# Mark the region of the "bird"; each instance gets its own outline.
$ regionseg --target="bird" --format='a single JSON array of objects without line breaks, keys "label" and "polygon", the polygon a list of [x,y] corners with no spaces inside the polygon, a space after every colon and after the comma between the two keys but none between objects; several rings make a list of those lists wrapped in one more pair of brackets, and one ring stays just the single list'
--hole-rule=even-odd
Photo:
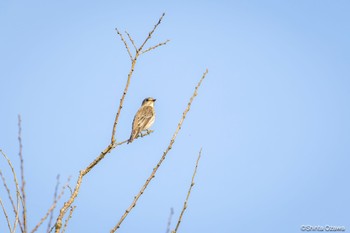
[{"label": "bird", "polygon": [[155,116],[154,103],[157,100],[151,97],[146,97],[143,101],[133,120],[132,127],[132,129],[130,137],[128,141],[128,144],[132,142],[142,131],[147,130],[152,126],[155,120]]}]

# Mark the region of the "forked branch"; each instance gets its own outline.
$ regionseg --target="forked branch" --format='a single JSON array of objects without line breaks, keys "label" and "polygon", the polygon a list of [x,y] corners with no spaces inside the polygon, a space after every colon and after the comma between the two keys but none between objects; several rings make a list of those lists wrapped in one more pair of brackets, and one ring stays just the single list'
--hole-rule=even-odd
[{"label": "forked branch", "polygon": [[[111,140],[111,144],[114,144],[116,140],[115,137],[116,129],[118,122],[121,110],[123,106],[124,100],[128,90],[130,82],[138,57],[142,54],[142,50],[145,45],[151,37],[154,32],[161,22],[163,17],[164,17],[165,13],[163,13],[157,24],[154,26],[153,30],[149,32],[148,36],[143,43],[139,48],[137,48],[135,43],[130,34],[126,32],[130,41],[135,48],[135,52],[134,57],[132,54],[129,48],[128,44],[124,38],[123,34],[116,28],[117,33],[120,37],[123,42],[131,60],[131,66],[130,70],[128,74],[127,82],[122,95],[117,113],[115,119],[113,126]],[[167,43],[170,40],[167,40],[167,41],[158,45],[153,48],[148,49],[148,52],[149,51]]]},{"label": "forked branch", "polygon": [[[121,142],[117,143],[116,140],[116,131],[119,118],[130,83],[135,67],[137,61],[139,56],[141,55],[140,51],[141,51],[143,47],[151,37],[154,32],[160,23],[164,15],[163,14],[156,25],[154,26],[153,30],[149,32],[148,36],[140,47],[136,49],[134,57],[130,50],[127,42],[122,34],[116,28],[117,33],[120,37],[126,49],[131,60],[131,66],[127,78],[126,84],[124,90],[120,99],[118,110],[116,114],[112,129],[111,141],[107,147],[102,151],[98,157],[93,161],[84,169],[80,171],[74,190],[71,195],[68,201],[64,203],[63,207],[61,209],[56,221],[55,228],[55,233],[59,233],[62,227],[62,220],[64,216],[72,205],[79,192],[84,176],[88,173],[109,153],[116,147],[126,142],[126,141]],[[129,39],[135,48],[136,47],[133,38],[128,34]],[[147,134],[145,135],[150,135],[150,132]],[[71,212],[75,209],[71,209]]]}]

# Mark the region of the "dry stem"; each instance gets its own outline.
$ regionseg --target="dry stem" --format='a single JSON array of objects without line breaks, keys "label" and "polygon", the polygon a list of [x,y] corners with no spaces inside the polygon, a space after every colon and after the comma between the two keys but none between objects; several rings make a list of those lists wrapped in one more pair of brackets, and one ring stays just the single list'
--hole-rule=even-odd
[{"label": "dry stem", "polygon": [[[123,93],[122,97],[121,97],[119,106],[118,111],[116,115],[115,120],[113,126],[112,134],[111,139],[111,145],[115,143],[115,137],[116,129],[118,122],[121,110],[123,106],[124,100],[127,93],[130,82],[130,80],[134,71],[134,68],[136,64],[137,58],[138,55],[136,54],[134,59],[132,59],[131,67],[129,72],[126,85],[124,90]],[[117,33],[121,35],[119,32]]]},{"label": "dry stem", "polygon": [[194,184],[194,179],[196,175],[197,170],[199,161],[201,156],[202,148],[201,148],[199,152],[199,154],[196,163],[194,171],[191,182],[187,195],[186,199],[184,203],[184,205],[178,220],[175,230],[172,231],[172,233],[176,233],[179,227],[182,220],[182,217],[187,207],[187,203],[189,199],[191,193],[192,187],[193,187],[195,183]]},{"label": "dry stem", "polygon": [[133,57],[131,52],[126,41],[123,36],[116,27],[115,31],[116,29],[117,33],[120,37],[125,46],[129,56],[131,60],[132,61],[133,61]]},{"label": "dry stem", "polygon": [[21,117],[22,116],[18,115],[18,133],[19,151],[20,164],[21,176],[21,182],[22,180],[21,189],[22,198],[23,208],[22,212],[23,222],[23,228],[24,232],[27,232],[27,215],[26,200],[25,185],[26,183],[24,177],[24,163],[22,151],[22,141],[21,134],[22,130],[21,125]]},{"label": "dry stem", "polygon": [[[17,207],[15,207],[15,205],[13,201],[12,202],[13,208],[15,215],[15,222],[14,220],[12,231],[15,232],[16,230],[17,223],[19,222],[19,215],[20,201],[22,201],[21,193],[20,190],[17,177],[14,169],[12,164],[10,160],[4,152],[0,149],[0,152],[7,161],[8,165],[10,166],[14,181],[16,189],[16,203]],[[14,200],[11,197],[10,191],[5,183],[5,179],[4,179],[3,175],[1,175],[3,179],[5,187],[7,187],[7,191],[11,201],[11,199]]]},{"label": "dry stem", "polygon": [[154,27],[152,31],[150,32],[149,32],[148,36],[140,47],[139,46],[138,52],[142,51],[143,48],[147,42],[152,36],[152,35],[161,22],[165,14],[164,12],[155,26],[154,24]]},{"label": "dry stem", "polygon": [[165,42],[162,42],[145,50],[140,53],[143,54],[152,50],[156,48],[167,44],[170,40],[166,40]]},{"label": "dry stem", "polygon": [[37,230],[43,223],[51,213],[52,213],[56,206],[58,201],[59,201],[64,194],[65,188],[68,187],[68,186],[71,178],[70,176],[67,180],[66,184],[63,186],[61,191],[57,198],[55,199],[54,200],[53,204],[51,206],[48,210],[44,217],[42,217],[42,219],[40,221],[34,228],[31,232],[32,233],[36,231],[37,231]]},{"label": "dry stem", "polygon": [[131,204],[122,216],[117,224],[111,229],[111,233],[115,232],[119,228],[121,224],[130,212],[136,205],[138,200],[140,197],[144,192],[148,185],[155,176],[156,173],[158,169],[161,165],[164,160],[165,160],[166,156],[171,149],[174,143],[178,133],[179,132],[187,114],[190,109],[192,103],[194,99],[197,95],[198,88],[199,88],[203,80],[208,72],[208,70],[206,70],[203,75],[196,87],[192,96],[189,101],[181,119],[180,120],[171,140],[167,148],[163,153],[162,157],[158,163],[153,169],[152,173],[141,188],[139,192],[134,198],[134,199]]},{"label": "dry stem", "polygon": [[10,232],[12,232],[11,224],[9,220],[7,212],[5,208],[1,199],[0,197],[0,204],[1,206],[6,219],[8,227]]},{"label": "dry stem", "polygon": [[169,216],[168,220],[166,233],[169,233],[170,231],[171,222],[174,212],[173,207],[172,209],[171,207]]},{"label": "dry stem", "polygon": [[72,206],[71,205],[69,214],[65,222],[64,226],[62,230],[62,233],[64,233],[67,227],[69,221],[72,217],[73,211],[75,210],[76,206]]},{"label": "dry stem", "polygon": [[125,32],[127,35],[135,50],[136,53],[137,51],[138,50],[136,45],[130,34],[126,31]]},{"label": "dry stem", "polygon": [[[54,194],[53,202],[55,202],[57,199],[59,184],[60,184],[59,180],[60,176],[58,175],[57,174],[56,180],[56,184]],[[51,229],[51,226],[53,218],[53,211],[51,211],[49,220],[47,229],[47,233],[49,233]]]},{"label": "dry stem", "polygon": [[5,178],[1,170],[0,171],[0,175],[2,179],[3,183],[4,186],[7,192],[8,196],[9,199],[15,214],[16,216],[17,212],[16,214],[16,209],[14,201],[12,197],[11,192],[8,186]]}]

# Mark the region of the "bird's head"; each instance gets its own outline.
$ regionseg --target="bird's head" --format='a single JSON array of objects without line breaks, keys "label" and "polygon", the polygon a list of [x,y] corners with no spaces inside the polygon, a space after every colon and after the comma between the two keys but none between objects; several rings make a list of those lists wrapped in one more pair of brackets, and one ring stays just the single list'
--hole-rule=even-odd
[{"label": "bird's head", "polygon": [[148,106],[146,105],[150,106],[153,106],[155,101],[157,100],[151,97],[148,97],[144,99],[142,103],[142,106]]}]

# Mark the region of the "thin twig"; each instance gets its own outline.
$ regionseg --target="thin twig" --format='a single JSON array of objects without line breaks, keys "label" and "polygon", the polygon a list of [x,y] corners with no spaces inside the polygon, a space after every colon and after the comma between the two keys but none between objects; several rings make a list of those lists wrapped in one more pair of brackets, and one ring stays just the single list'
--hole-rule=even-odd
[{"label": "thin twig", "polygon": [[110,232],[112,233],[116,231],[120,226],[124,220],[130,212],[136,205],[138,200],[140,197],[144,192],[148,185],[155,176],[156,173],[158,169],[161,165],[162,163],[165,159],[168,153],[171,149],[179,132],[187,114],[190,109],[192,103],[194,99],[197,95],[198,88],[199,88],[203,80],[208,72],[208,70],[206,70],[203,75],[196,87],[192,96],[189,101],[185,110],[183,113],[182,117],[179,122],[174,134],[166,150],[164,151],[162,156],[160,160],[156,166],[154,167],[152,172],[144,184],[141,188],[139,192],[134,198],[131,204],[126,210],[124,214],[122,216],[117,224],[112,228]]},{"label": "thin twig", "polygon": [[[56,184],[54,194],[53,202],[55,202],[57,200],[58,190],[60,182],[59,180],[60,176],[61,175],[57,175],[56,180]],[[53,217],[53,213],[55,212],[51,211],[49,220],[47,229],[47,233],[49,233],[51,228],[52,228],[51,224],[52,224]]]},{"label": "thin twig", "polygon": [[42,217],[40,221],[34,228],[31,232],[32,233],[36,231],[43,223],[47,218],[53,211],[55,209],[58,202],[62,197],[64,194],[64,192],[70,181],[71,177],[68,177],[66,184],[63,186],[61,191],[57,198],[55,199],[53,203],[48,210],[46,214]]},{"label": "thin twig", "polygon": [[158,47],[162,46],[167,44],[170,40],[166,40],[165,42],[162,42],[145,50],[140,52],[142,53],[140,54],[143,54],[157,48]]},{"label": "thin twig", "polygon": [[[16,173],[12,164],[10,160],[4,152],[0,149],[0,152],[7,161],[8,165],[10,166],[14,181],[16,189],[16,203],[17,207],[13,207],[13,208],[15,215],[15,222],[14,220],[12,231],[15,232],[16,230],[17,223],[19,222],[19,215],[20,201],[22,201],[21,193],[20,190]],[[10,195],[10,193],[8,190],[8,194]],[[14,203],[13,206],[15,206]]]},{"label": "thin twig", "polygon": [[0,204],[2,208],[4,214],[8,225],[9,231],[10,232],[12,232],[11,224],[9,220],[7,212],[5,208],[1,199],[0,197]]},{"label": "thin twig", "polygon": [[[138,136],[135,138],[135,140],[149,135],[150,134],[154,132],[154,130],[149,130],[145,133],[142,133]],[[128,138],[127,140],[121,141],[123,142],[115,143],[113,147],[114,148],[123,144],[127,143],[129,140]]]},{"label": "thin twig", "polygon": [[170,212],[167,225],[166,233],[169,233],[170,231],[171,222],[174,212],[173,207],[172,209],[171,207]]},{"label": "thin twig", "polygon": [[131,60],[132,62],[133,58],[133,57],[131,53],[127,43],[123,36],[116,27],[115,29],[117,32],[117,33],[120,37],[124,44],[126,48],[128,53]]},{"label": "thin twig", "polygon": [[165,15],[165,14],[164,12],[155,26],[154,24],[154,27],[152,31],[150,32],[149,32],[148,36],[140,47],[139,46],[138,52],[142,51],[143,48],[147,42],[152,36],[152,35],[161,22],[163,18]]},{"label": "thin twig", "polygon": [[[17,217],[17,213],[14,201],[13,200],[9,187],[8,188],[6,180],[1,170],[0,171],[0,175],[3,182],[3,184],[7,192],[8,196],[9,199],[12,206],[14,212]],[[19,225],[21,229],[21,232],[23,233],[24,231],[22,224],[21,223],[19,219]]]},{"label": "thin twig", "polygon": [[136,56],[132,61],[131,67],[129,72],[126,85],[123,92],[122,97],[121,97],[119,106],[115,119],[113,126],[112,134],[111,139],[111,144],[114,144],[116,140],[115,137],[116,129],[118,122],[121,110],[123,106],[124,100],[128,90],[130,82],[132,75],[133,74],[137,59],[136,59],[138,55],[136,53],[135,57]]},{"label": "thin twig", "polygon": [[64,226],[62,230],[62,233],[64,233],[67,227],[69,221],[72,217],[73,211],[75,210],[76,206],[72,206],[71,205],[69,214],[65,222]]},{"label": "thin twig", "polygon": [[[16,210],[14,201],[12,197],[11,192],[8,186],[5,178],[1,170],[0,171],[0,175],[3,182],[3,184],[7,192],[8,196],[9,199],[12,205],[13,210]],[[16,215],[16,212],[15,213]]]},{"label": "thin twig", "polygon": [[194,182],[194,178],[195,178],[198,166],[199,161],[201,156],[202,148],[201,148],[199,152],[199,154],[196,163],[192,178],[190,186],[185,200],[184,205],[178,220],[175,230],[172,231],[172,233],[176,233],[179,227],[182,220],[183,215],[187,207],[187,205],[191,192],[192,188],[195,184]]},{"label": "thin twig", "polygon": [[125,32],[127,35],[135,50],[136,53],[137,51],[138,50],[136,45],[130,34],[126,31]]},{"label": "thin twig", "polygon": [[21,179],[22,183],[21,186],[21,190],[23,206],[22,214],[23,222],[23,226],[24,232],[27,232],[27,215],[26,198],[25,185],[26,183],[24,177],[24,163],[22,151],[22,139],[21,135],[22,131],[21,122],[21,115],[18,115],[18,133],[19,151],[20,165],[21,175]]}]

